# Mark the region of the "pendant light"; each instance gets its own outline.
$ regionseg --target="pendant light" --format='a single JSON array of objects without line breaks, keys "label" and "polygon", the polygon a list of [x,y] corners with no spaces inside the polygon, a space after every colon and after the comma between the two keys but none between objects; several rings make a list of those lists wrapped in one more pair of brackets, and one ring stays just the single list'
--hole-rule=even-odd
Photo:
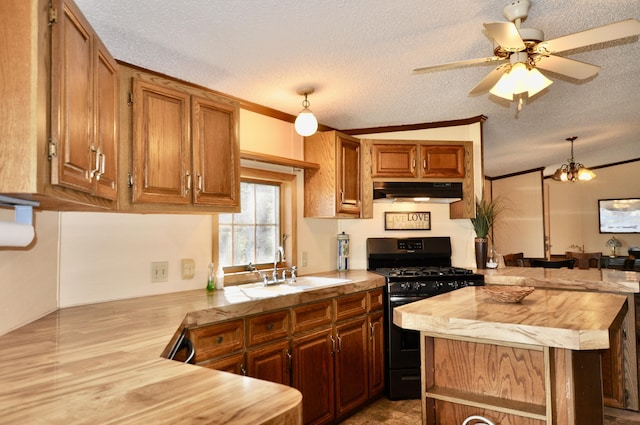
[{"label": "pendant light", "polygon": [[317,120],[309,108],[310,103],[306,97],[314,92],[314,88],[309,87],[307,88],[302,88],[297,90],[297,94],[304,95],[304,101],[302,102],[303,110],[298,114],[294,125],[297,133],[304,137],[314,134],[317,130],[318,126],[318,122]]},{"label": "pendant light", "polygon": [[573,182],[580,181],[588,181],[593,179],[596,175],[582,164],[575,162],[574,157],[573,144],[577,136],[573,136],[566,139],[566,140],[571,142],[571,156],[568,163],[562,164],[560,168],[557,169],[552,178],[555,180],[565,182],[569,181]]}]

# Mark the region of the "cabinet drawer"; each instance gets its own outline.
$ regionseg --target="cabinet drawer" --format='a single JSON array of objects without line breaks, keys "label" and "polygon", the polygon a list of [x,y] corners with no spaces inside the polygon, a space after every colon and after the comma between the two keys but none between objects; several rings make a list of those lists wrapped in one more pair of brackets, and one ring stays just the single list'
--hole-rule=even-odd
[{"label": "cabinet drawer", "polygon": [[243,319],[238,319],[210,326],[206,326],[190,329],[190,337],[196,351],[196,363],[239,350],[243,348]]},{"label": "cabinet drawer", "polygon": [[289,328],[289,314],[287,310],[264,314],[251,317],[247,319],[247,346],[250,347],[277,339],[287,337]]},{"label": "cabinet drawer", "polygon": [[367,293],[367,311],[369,312],[382,309],[383,307],[383,289],[375,289],[377,290],[372,290]]},{"label": "cabinet drawer", "polygon": [[328,300],[293,308],[292,311],[293,333],[295,333],[321,326],[330,324],[332,321],[332,300]]},{"label": "cabinet drawer", "polygon": [[356,294],[345,296],[334,300],[335,303],[336,321],[338,321],[366,313],[367,309],[367,292],[362,292]]}]

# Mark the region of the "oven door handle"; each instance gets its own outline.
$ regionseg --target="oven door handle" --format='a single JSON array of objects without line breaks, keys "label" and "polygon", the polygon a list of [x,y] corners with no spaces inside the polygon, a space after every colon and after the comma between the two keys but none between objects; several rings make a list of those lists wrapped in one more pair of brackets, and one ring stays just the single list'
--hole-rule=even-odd
[{"label": "oven door handle", "polygon": [[390,305],[391,304],[395,306],[398,306],[425,299],[429,297],[425,295],[423,296],[395,296],[391,295],[389,298]]}]

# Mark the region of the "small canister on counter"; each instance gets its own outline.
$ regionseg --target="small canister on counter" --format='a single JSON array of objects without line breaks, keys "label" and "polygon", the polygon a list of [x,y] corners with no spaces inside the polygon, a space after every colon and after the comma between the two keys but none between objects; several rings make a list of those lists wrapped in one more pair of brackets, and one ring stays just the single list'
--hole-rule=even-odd
[{"label": "small canister on counter", "polygon": [[349,235],[344,232],[337,235],[337,271],[344,271],[348,270],[349,244]]}]

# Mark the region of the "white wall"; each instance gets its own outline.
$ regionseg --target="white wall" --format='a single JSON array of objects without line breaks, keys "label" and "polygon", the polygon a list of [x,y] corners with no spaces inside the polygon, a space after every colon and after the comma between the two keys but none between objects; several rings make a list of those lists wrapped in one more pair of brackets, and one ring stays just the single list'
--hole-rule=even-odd
[{"label": "white wall", "polygon": [[[64,212],[61,219],[60,252],[60,307],[194,289],[205,287],[212,248],[212,221],[210,215],[177,215],[98,213],[86,213]],[[151,262],[168,261],[169,265],[168,282],[151,283]],[[186,280],[181,279],[181,260],[185,258],[193,259],[195,263],[195,278]]]},{"label": "white wall", "polygon": [[528,257],[544,257],[544,233],[543,212],[542,171],[530,172],[502,179],[493,180],[491,184],[493,198],[501,197],[503,210],[494,229],[494,247],[498,253],[503,254],[522,252]]},{"label": "white wall", "polygon": [[[26,248],[0,248],[0,335],[34,320],[56,309],[58,305],[58,265],[59,213],[46,211],[34,213],[35,241]],[[0,209],[0,221],[14,221],[14,209]]]},{"label": "white wall", "polygon": [[[552,254],[563,254],[567,251],[576,250],[576,247],[584,248],[584,252],[602,252],[607,256],[611,250],[606,246],[606,242],[613,234],[599,234],[598,209],[598,199],[635,198],[640,198],[640,161],[615,166],[595,169],[596,178],[588,182],[557,182],[546,178],[544,184],[548,186],[549,194],[550,240]],[[640,246],[640,234],[615,234],[616,238],[622,242],[623,246],[617,250],[618,255],[627,255],[628,246]]]}]

